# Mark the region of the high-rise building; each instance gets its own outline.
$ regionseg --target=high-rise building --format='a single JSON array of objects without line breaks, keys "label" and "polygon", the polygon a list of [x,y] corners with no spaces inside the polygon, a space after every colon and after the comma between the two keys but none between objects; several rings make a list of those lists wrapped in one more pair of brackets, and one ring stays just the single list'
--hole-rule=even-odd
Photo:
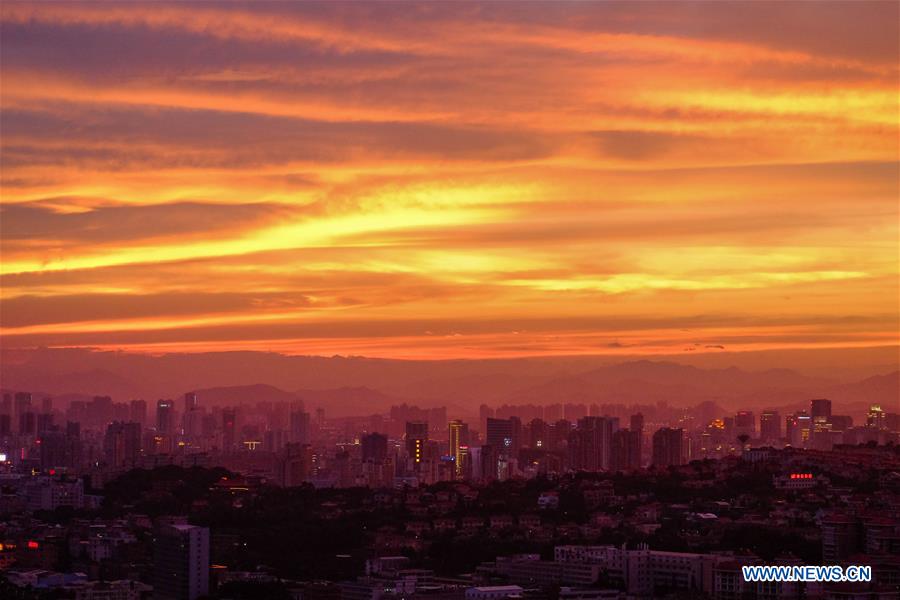
[{"label": "high-rise building", "polygon": [[885,429],[885,413],[879,404],[873,404],[868,411],[866,425],[868,427],[878,429]]},{"label": "high-rise building", "polygon": [[204,412],[200,405],[198,395],[194,392],[185,393],[184,400],[185,407],[182,419],[182,426],[183,432],[188,440],[194,440],[198,438],[202,435],[202,424]]},{"label": "high-rise building", "polygon": [[363,435],[360,442],[361,446],[362,460],[370,462],[384,462],[387,456],[387,452],[388,440],[387,436],[376,432],[365,435]]},{"label": "high-rise building", "polygon": [[735,437],[742,435],[746,435],[750,438],[754,438],[756,435],[755,416],[752,411],[740,411],[735,415],[734,424],[734,433]]},{"label": "high-rise building", "polygon": [[555,422],[551,428],[551,438],[550,449],[555,451],[560,449],[564,443],[567,443],[572,429],[572,424],[568,421],[564,419],[560,419]]},{"label": "high-rise building", "polygon": [[310,425],[311,421],[310,414],[302,410],[302,408],[296,408],[290,412],[290,433],[291,441],[295,443],[299,443],[303,444],[310,443]]},{"label": "high-rise building", "polygon": [[653,450],[652,465],[661,467],[683,465],[684,447],[684,433],[683,429],[667,428],[661,428],[654,433],[653,438]]},{"label": "high-rise building", "polygon": [[479,408],[479,416],[480,432],[482,436],[486,436],[487,426],[487,419],[495,417],[495,411],[490,407],[482,403]]},{"label": "high-rise building", "polygon": [[638,459],[641,466],[644,460],[643,456],[644,448],[643,444],[644,438],[644,418],[641,412],[633,415],[631,415],[629,429],[638,433]]},{"label": "high-rise building", "polygon": [[53,413],[43,413],[37,415],[36,428],[36,433],[40,434],[46,431],[53,429]]},{"label": "high-rise building", "polygon": [[521,423],[517,417],[512,417],[507,419],[487,418],[486,429],[486,445],[491,446],[498,455],[501,455],[513,457],[517,456],[521,442],[520,438],[521,432]]},{"label": "high-rise building", "polygon": [[141,453],[141,427],[139,423],[133,422],[120,422],[116,421],[107,426],[103,445],[106,462],[113,467],[119,468],[127,466],[134,466]]},{"label": "high-rise building", "polygon": [[[814,399],[810,401],[810,414],[812,421],[812,429],[813,433],[825,432],[827,437],[831,430],[831,401],[826,399]],[[818,439],[822,439],[822,436],[818,436]]]},{"label": "high-rise building", "polygon": [[550,426],[542,419],[536,418],[531,420],[527,427],[527,446],[532,449],[537,450],[542,450],[546,451],[551,450],[551,435]]},{"label": "high-rise building", "polygon": [[282,449],[278,457],[279,472],[278,477],[283,487],[293,487],[300,486],[312,476],[314,464],[314,455],[312,446],[308,444],[288,443]]},{"label": "high-rise building", "polygon": [[590,471],[609,470],[612,465],[611,457],[612,451],[612,435],[618,428],[618,419],[610,417],[592,416],[587,416],[580,418],[575,429],[569,436],[569,456],[572,469]]},{"label": "high-rise building", "polygon": [[428,423],[423,421],[406,422],[406,449],[408,455],[415,465],[419,465],[424,458],[426,441],[428,441]]},{"label": "high-rise building", "polygon": [[843,415],[833,415],[830,417],[831,431],[842,432],[848,431],[853,425],[853,420],[851,416]]},{"label": "high-rise building", "polygon": [[19,433],[23,435],[34,435],[36,432],[36,428],[37,422],[35,412],[26,411],[19,414]]},{"label": "high-rise building", "polygon": [[175,420],[175,404],[173,400],[161,400],[157,401],[156,429],[158,434],[164,436],[169,436],[174,434]]},{"label": "high-rise building", "polygon": [[29,410],[31,406],[32,398],[31,394],[27,392],[17,392],[14,397],[14,415],[17,419],[23,414]]},{"label": "high-rise building", "polygon": [[184,524],[162,525],[156,532],[154,547],[154,564],[155,570],[153,600],[194,600],[209,593],[209,528]]},{"label": "high-rise building", "polygon": [[818,418],[822,418],[826,420],[830,418],[832,413],[832,405],[831,400],[825,399],[814,399],[810,401],[810,414],[814,421]]},{"label": "high-rise building", "polygon": [[129,407],[129,421],[139,423],[143,428],[146,424],[147,414],[147,404],[145,400],[141,399],[131,400]]},{"label": "high-rise building", "polygon": [[776,411],[763,411],[760,416],[760,438],[765,442],[772,442],[780,439],[781,435],[780,414]]},{"label": "high-rise building", "polygon": [[630,423],[629,427],[631,431],[643,432],[644,422],[644,416],[640,413],[638,413],[630,416]]},{"label": "high-rise building", "polygon": [[456,479],[462,479],[463,477],[466,456],[469,444],[469,432],[468,425],[459,419],[456,419],[449,422],[449,451],[454,463],[453,467],[454,471],[454,475]]},{"label": "high-rise building", "polygon": [[473,460],[473,470],[479,478],[489,481],[498,479],[498,474],[499,454],[493,446],[489,445],[484,445],[479,448],[477,453],[473,453],[472,462]]},{"label": "high-rise building", "polygon": [[192,410],[196,409],[200,407],[199,400],[198,396],[196,392],[189,392],[184,395],[185,411],[186,413]]},{"label": "high-rise building", "polygon": [[806,447],[810,438],[812,430],[812,417],[804,411],[795,413],[786,418],[785,436],[787,443],[794,447]]},{"label": "high-rise building", "polygon": [[66,457],[67,441],[65,434],[57,429],[43,432],[39,437],[41,469],[45,471],[55,468],[67,466],[68,462]]},{"label": "high-rise building", "polygon": [[641,435],[639,431],[624,429],[612,433],[612,446],[611,469],[614,471],[626,471],[639,469],[641,465],[641,447],[640,443]]},{"label": "high-rise building", "polygon": [[222,410],[222,449],[225,453],[234,451],[236,440],[236,411],[233,407]]}]

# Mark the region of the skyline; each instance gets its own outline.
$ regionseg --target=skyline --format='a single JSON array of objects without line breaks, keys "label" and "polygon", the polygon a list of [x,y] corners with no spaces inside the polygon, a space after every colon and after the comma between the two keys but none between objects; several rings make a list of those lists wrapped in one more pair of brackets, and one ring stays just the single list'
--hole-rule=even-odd
[{"label": "skyline", "polygon": [[626,356],[884,347],[896,351],[900,326],[897,56],[900,5],[894,3],[678,4],[314,4],[6,4],[1,8],[0,327],[5,351],[44,345],[160,352],[246,350],[426,359],[608,354]]}]

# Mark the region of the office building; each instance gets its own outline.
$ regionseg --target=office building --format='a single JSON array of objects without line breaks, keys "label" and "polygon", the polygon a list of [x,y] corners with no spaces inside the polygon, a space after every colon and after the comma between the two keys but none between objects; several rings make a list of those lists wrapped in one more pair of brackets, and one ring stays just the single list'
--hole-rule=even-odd
[{"label": "office building", "polygon": [[776,411],[763,411],[760,416],[760,439],[764,442],[769,443],[781,439],[781,433],[780,414]]},{"label": "office building", "polygon": [[832,413],[832,404],[830,400],[826,399],[814,399],[810,401],[810,414],[813,419],[822,418],[826,420],[830,418]]},{"label": "office building", "polygon": [[500,455],[512,457],[517,456],[521,443],[521,421],[516,417],[511,417],[507,419],[487,418],[486,444],[490,446]]},{"label": "office building", "polygon": [[627,429],[617,431],[612,434],[612,462],[611,469],[614,471],[626,471],[639,469],[641,465],[641,446],[640,442],[641,436],[640,432]]},{"label": "office building", "polygon": [[428,440],[428,423],[422,421],[406,422],[406,448],[407,454],[414,464],[418,466],[423,461],[425,453],[425,446]]},{"label": "office building", "polygon": [[139,423],[131,422],[120,422],[116,421],[108,425],[105,433],[103,445],[105,459],[107,464],[115,468],[130,467],[134,466],[141,454],[141,428]]},{"label": "office building", "polygon": [[752,411],[740,411],[735,415],[734,422],[734,437],[745,435],[749,438],[756,438],[755,416]]},{"label": "office building", "polygon": [[309,413],[305,412],[300,408],[295,407],[291,412],[289,417],[290,437],[292,442],[297,443],[305,444],[310,442],[310,431],[311,417]]},{"label": "office building", "polygon": [[684,433],[683,429],[667,428],[661,428],[654,433],[653,438],[653,451],[652,462],[653,466],[662,467],[675,466],[683,464],[684,451]]},{"label": "office building", "polygon": [[386,459],[387,455],[388,440],[387,436],[376,432],[361,436],[361,442],[362,461],[382,463]]},{"label": "office building", "polygon": [[456,479],[461,479],[464,472],[465,462],[469,444],[469,432],[468,425],[460,420],[454,420],[449,423],[449,452],[453,462],[454,475]]},{"label": "office building", "polygon": [[235,449],[236,439],[236,409],[232,408],[222,410],[222,450],[227,453],[231,452]]},{"label": "office building", "polygon": [[156,429],[158,434],[164,436],[168,436],[174,434],[175,418],[175,403],[171,400],[158,400],[157,405]]},{"label": "office building", "polygon": [[139,423],[143,428],[146,424],[147,414],[147,404],[145,400],[140,399],[136,400],[131,400],[129,407],[129,421]]}]

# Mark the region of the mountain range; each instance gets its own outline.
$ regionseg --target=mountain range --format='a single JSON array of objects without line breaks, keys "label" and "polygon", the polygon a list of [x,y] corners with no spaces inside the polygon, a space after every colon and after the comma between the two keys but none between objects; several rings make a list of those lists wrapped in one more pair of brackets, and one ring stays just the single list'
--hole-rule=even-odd
[{"label": "mountain range", "polygon": [[151,355],[48,349],[34,352],[22,360],[4,360],[0,369],[4,390],[23,390],[65,398],[108,394],[118,401],[141,397],[151,400],[197,391],[208,405],[228,405],[249,402],[290,402],[302,399],[308,409],[322,406],[333,416],[370,414],[404,402],[426,406],[444,405],[470,413],[480,404],[549,404],[566,402],[628,405],[665,403],[671,406],[690,406],[709,401],[729,409],[804,408],[813,397],[830,397],[842,413],[859,414],[871,403],[880,403],[887,411],[900,411],[900,376],[896,370],[851,381],[841,381],[784,368],[748,370],[735,367],[705,368],[664,360],[633,360],[615,363],[604,357],[568,357],[467,361],[410,361],[347,357],[312,357],[253,352]]}]

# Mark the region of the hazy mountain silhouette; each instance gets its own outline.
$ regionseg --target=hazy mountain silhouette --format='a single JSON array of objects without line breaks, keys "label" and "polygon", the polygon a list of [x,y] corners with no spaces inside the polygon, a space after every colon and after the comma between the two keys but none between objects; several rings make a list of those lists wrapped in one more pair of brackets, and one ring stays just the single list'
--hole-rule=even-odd
[{"label": "hazy mountain silhouette", "polygon": [[417,403],[422,406],[447,405],[471,411],[480,404],[522,403],[545,404],[570,402],[632,404],[667,403],[672,406],[689,406],[712,401],[729,410],[739,408],[806,407],[810,398],[823,397],[858,408],[871,403],[881,403],[887,411],[900,409],[900,388],[897,371],[849,382],[809,376],[787,368],[747,370],[736,367],[706,368],[669,361],[640,360],[612,363],[609,357],[559,357],[494,360],[412,361],[346,357],[313,357],[254,352],[148,355],[91,351],[84,349],[44,349],[10,358],[4,354],[1,373],[4,389],[31,391],[36,394],[111,395],[115,400],[173,398],[195,389],[212,405],[267,401],[288,402],[301,398],[309,409],[323,405],[331,415],[368,414],[402,402]]},{"label": "hazy mountain silhouette", "polygon": [[267,384],[256,384],[242,386],[220,387],[193,390],[197,395],[200,403],[204,406],[230,406],[261,402],[288,403],[299,403],[303,400],[298,394],[292,393]]}]

